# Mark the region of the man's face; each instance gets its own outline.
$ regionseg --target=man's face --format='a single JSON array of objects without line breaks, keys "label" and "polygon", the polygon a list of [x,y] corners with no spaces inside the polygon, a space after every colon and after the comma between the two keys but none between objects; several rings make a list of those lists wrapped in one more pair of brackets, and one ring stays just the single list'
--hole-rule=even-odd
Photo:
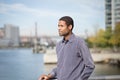
[{"label": "man's face", "polygon": [[71,30],[69,26],[67,26],[66,22],[61,20],[58,22],[58,31],[60,36],[67,36]]}]

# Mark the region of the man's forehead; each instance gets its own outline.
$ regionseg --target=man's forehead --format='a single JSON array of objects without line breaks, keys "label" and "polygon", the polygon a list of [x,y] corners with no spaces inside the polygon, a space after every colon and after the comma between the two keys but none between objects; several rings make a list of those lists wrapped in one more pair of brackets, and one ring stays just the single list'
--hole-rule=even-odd
[{"label": "man's forehead", "polygon": [[61,23],[66,24],[66,22],[62,20],[58,20],[60,21],[57,23]]}]

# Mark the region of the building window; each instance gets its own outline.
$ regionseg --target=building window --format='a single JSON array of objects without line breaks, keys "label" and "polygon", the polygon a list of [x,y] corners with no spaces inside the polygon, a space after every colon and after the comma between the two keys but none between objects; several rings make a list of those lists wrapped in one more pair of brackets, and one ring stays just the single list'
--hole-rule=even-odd
[{"label": "building window", "polygon": [[120,3],[116,3],[115,5],[116,7],[120,6]]},{"label": "building window", "polygon": [[106,14],[105,15],[109,17],[113,14],[110,12],[106,12]]},{"label": "building window", "polygon": [[106,0],[106,2],[111,2],[111,0]]},{"label": "building window", "polygon": [[106,4],[106,8],[107,10],[111,10],[111,4]]},{"label": "building window", "polygon": [[115,0],[115,2],[120,2],[120,0]]}]

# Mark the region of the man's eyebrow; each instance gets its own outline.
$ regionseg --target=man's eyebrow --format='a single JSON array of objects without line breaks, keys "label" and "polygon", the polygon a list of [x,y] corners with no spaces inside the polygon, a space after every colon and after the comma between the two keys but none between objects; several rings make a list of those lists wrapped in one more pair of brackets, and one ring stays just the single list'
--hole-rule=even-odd
[{"label": "man's eyebrow", "polygon": [[63,25],[59,25],[57,26],[61,26]]}]

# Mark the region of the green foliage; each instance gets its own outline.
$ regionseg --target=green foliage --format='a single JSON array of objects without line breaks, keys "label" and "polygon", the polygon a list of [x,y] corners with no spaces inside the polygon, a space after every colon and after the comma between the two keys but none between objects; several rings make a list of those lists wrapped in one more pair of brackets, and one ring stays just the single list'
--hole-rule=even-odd
[{"label": "green foliage", "polygon": [[98,32],[96,38],[97,36],[97,40],[96,40],[98,48],[99,47],[106,47],[107,40],[106,39],[104,36],[105,36],[105,31],[102,29],[101,28]]},{"label": "green foliage", "polygon": [[111,47],[112,47],[112,45],[110,41],[111,38],[113,34],[112,33],[112,28],[111,27],[107,27],[107,29],[105,31],[105,35],[104,36],[107,41],[106,44],[107,48],[108,46]]},{"label": "green foliage", "polygon": [[112,46],[120,47],[120,23],[116,24],[116,25],[113,31],[112,31],[111,27],[109,27],[105,30],[101,29],[100,28],[94,36],[88,36],[90,37],[86,40],[88,43],[89,47],[102,47],[100,48],[109,47],[114,47]]},{"label": "green foliage", "polygon": [[93,47],[93,43],[88,40],[88,37],[85,41],[87,42],[89,48],[92,48]]},{"label": "green foliage", "polygon": [[114,42],[116,46],[120,47],[120,23],[116,23],[118,24],[115,26],[115,28],[113,32],[113,37],[115,41],[116,42]]}]

